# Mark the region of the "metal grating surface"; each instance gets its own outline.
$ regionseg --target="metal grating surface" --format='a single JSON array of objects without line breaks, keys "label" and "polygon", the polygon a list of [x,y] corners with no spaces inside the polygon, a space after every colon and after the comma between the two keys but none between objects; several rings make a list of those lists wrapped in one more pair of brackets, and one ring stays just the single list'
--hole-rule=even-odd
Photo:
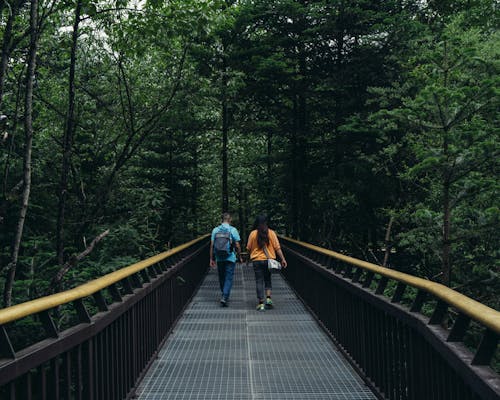
[{"label": "metal grating surface", "polygon": [[273,275],[273,300],[276,308],[262,312],[255,311],[256,296],[253,269],[243,265],[236,268],[229,308],[219,308],[219,290],[216,272],[211,271],[141,383],[137,391],[139,400],[190,399],[284,399],[375,399],[375,397],[324,333],[294,294],[280,275]]}]

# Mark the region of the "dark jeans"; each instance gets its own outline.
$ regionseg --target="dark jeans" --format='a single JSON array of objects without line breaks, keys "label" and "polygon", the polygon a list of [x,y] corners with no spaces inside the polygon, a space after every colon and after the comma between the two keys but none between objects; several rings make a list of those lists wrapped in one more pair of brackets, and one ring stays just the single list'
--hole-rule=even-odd
[{"label": "dark jeans", "polygon": [[218,261],[217,263],[219,280],[220,288],[223,298],[228,299],[229,297],[232,286],[235,266],[235,263],[230,261]]},{"label": "dark jeans", "polygon": [[272,290],[271,273],[268,268],[268,264],[267,260],[265,261],[253,261],[253,265],[255,276],[257,297],[260,301],[264,300],[265,296],[264,290]]}]

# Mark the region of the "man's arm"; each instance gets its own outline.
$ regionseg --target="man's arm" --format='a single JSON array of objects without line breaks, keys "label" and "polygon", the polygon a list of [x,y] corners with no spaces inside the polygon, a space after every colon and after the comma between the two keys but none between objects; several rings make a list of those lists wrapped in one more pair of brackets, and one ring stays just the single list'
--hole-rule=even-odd
[{"label": "man's arm", "polygon": [[215,257],[214,259],[213,250],[213,245],[214,243],[212,239],[210,246],[210,259],[209,263],[210,267],[215,268],[216,266]]},{"label": "man's arm", "polygon": [[241,248],[240,242],[238,241],[239,242],[235,242],[235,245],[238,259],[240,263],[242,263]]},{"label": "man's arm", "polygon": [[241,250],[241,245],[240,243],[241,239],[239,233],[237,229],[233,227],[232,231],[231,232],[232,238],[237,255],[237,259],[238,259],[240,263],[242,263]]}]

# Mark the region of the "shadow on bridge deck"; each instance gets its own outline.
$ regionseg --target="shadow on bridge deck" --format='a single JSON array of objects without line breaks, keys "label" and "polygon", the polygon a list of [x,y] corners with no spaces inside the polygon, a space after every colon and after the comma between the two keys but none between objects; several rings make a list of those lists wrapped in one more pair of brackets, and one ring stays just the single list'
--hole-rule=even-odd
[{"label": "shadow on bridge deck", "polygon": [[229,308],[220,308],[218,304],[219,294],[217,277],[215,271],[210,272],[151,367],[137,390],[137,397],[141,400],[180,399],[375,399],[375,397],[317,324],[281,276],[273,275],[273,297],[275,309],[262,312],[255,311],[255,288],[252,268],[239,265],[236,270]]}]

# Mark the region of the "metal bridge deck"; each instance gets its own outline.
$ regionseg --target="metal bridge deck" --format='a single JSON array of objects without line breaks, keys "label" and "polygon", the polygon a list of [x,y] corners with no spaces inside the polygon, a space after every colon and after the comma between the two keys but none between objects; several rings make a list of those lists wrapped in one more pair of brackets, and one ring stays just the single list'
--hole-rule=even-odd
[{"label": "metal bridge deck", "polygon": [[216,272],[212,270],[208,275],[138,388],[137,397],[141,400],[192,399],[375,399],[375,397],[321,329],[280,275],[273,275],[273,300],[276,308],[262,312],[255,311],[255,286],[252,266],[239,265],[236,269],[229,308],[219,308],[219,290]]}]

